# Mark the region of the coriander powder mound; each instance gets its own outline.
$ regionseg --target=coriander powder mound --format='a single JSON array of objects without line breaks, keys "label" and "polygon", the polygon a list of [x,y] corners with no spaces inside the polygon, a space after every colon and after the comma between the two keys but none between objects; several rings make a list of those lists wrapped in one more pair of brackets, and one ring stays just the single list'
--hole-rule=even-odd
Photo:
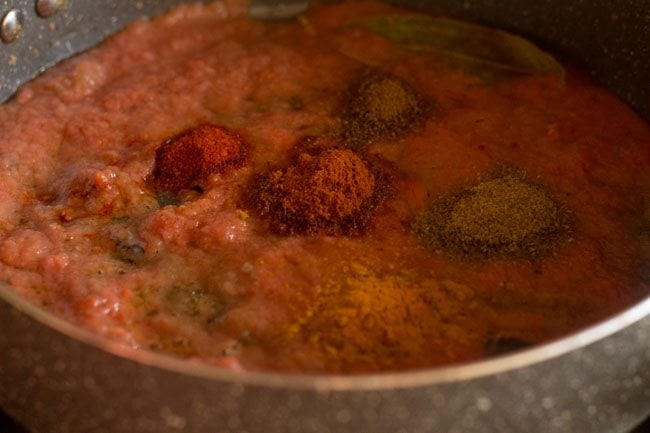
[{"label": "coriander powder mound", "polygon": [[426,246],[434,250],[461,254],[467,256],[490,258],[495,257],[518,257],[537,259],[552,253],[557,242],[571,231],[568,214],[565,208],[552,198],[549,192],[540,185],[529,182],[521,175],[509,172],[463,189],[459,192],[438,199],[423,214],[418,217],[413,225],[415,232]]},{"label": "coriander powder mound", "polygon": [[353,148],[358,148],[375,140],[387,138],[396,138],[407,134],[426,117],[426,104],[424,98],[412,87],[398,78],[377,74],[365,76],[360,82],[354,84],[348,92],[343,113],[343,127],[342,138],[344,143]]}]

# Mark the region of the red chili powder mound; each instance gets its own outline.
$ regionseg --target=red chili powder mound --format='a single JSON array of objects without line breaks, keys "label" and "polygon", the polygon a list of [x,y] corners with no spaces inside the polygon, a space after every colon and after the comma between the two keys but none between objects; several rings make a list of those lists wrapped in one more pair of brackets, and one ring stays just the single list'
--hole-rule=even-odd
[{"label": "red chili powder mound", "polygon": [[214,125],[206,124],[188,130],[164,142],[156,151],[153,179],[154,188],[159,191],[176,191],[192,187],[193,182],[206,179],[209,175],[222,172],[226,169],[242,163],[245,157],[245,147],[240,137],[226,128]]},{"label": "red chili powder mound", "polygon": [[368,221],[370,212],[378,202],[377,179],[368,163],[351,150],[345,149],[328,149],[316,155],[305,153],[299,155],[295,164],[287,168],[274,171],[258,179],[254,189],[253,205],[261,215],[269,220],[273,230],[281,234],[305,233],[310,234],[322,233],[334,235],[341,234],[352,234],[360,232]]}]

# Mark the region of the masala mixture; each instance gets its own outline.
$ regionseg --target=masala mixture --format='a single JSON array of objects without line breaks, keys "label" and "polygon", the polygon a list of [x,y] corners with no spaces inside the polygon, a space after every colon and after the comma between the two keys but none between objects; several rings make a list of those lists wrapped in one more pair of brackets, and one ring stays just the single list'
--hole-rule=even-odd
[{"label": "masala mixture", "polygon": [[519,36],[442,16],[431,16],[372,1],[324,4],[295,19],[278,22],[251,21],[238,1],[179,6],[155,20],[136,22],[98,47],[66,61],[21,88],[10,102],[0,107],[0,279],[22,295],[59,316],[125,345],[167,353],[231,369],[319,373],[356,373],[420,369],[494,356],[561,337],[604,319],[650,294],[650,127],[621,102],[580,73]]}]

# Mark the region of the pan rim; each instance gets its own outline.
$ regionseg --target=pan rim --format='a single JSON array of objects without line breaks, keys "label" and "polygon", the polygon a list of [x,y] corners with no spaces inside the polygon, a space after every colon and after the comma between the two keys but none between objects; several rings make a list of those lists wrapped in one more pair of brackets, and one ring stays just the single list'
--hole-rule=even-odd
[{"label": "pan rim", "polygon": [[427,369],[354,375],[308,374],[256,371],[235,371],[190,359],[184,359],[146,349],[130,347],[59,317],[14,292],[7,283],[0,283],[0,302],[5,302],[31,319],[63,336],[94,348],[108,355],[169,372],[211,381],[230,383],[236,385],[324,392],[350,392],[420,387],[472,380],[508,372],[548,361],[587,347],[623,330],[650,315],[650,296],[630,307],[604,320],[555,340],[513,353],[491,358]]}]

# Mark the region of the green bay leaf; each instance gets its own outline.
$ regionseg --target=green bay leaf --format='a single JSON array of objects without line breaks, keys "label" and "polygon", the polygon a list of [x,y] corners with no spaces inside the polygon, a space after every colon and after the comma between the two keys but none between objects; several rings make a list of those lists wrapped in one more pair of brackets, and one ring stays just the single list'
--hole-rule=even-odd
[{"label": "green bay leaf", "polygon": [[534,74],[549,74],[563,77],[565,72],[563,67],[554,57],[540,49],[528,40],[504,31],[466,22],[448,18],[417,15],[376,15],[362,18],[349,23],[349,27],[361,28],[380,35],[403,48],[414,52],[429,52],[463,71],[477,76],[487,83],[492,83],[515,77]]}]

